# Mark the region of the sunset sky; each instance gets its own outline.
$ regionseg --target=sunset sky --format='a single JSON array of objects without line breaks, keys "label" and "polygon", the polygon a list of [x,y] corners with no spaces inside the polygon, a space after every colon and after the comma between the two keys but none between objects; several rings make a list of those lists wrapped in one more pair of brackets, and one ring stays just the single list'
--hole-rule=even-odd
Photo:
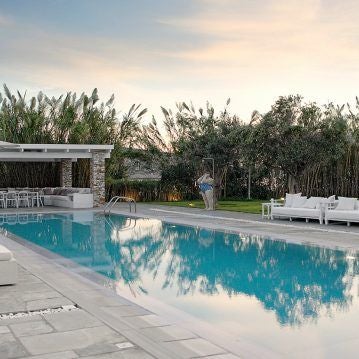
[{"label": "sunset sky", "polygon": [[32,94],[40,90],[55,96],[67,91],[89,92],[97,86],[101,99],[106,100],[113,92],[116,97],[116,108],[126,110],[132,102],[143,103],[154,114],[159,114],[159,106],[173,107],[176,101],[192,101],[200,107],[207,99],[220,110],[229,96],[232,100],[230,109],[246,121],[253,110],[266,111],[278,96],[299,93],[307,100],[314,100],[321,104],[331,101],[342,103],[353,101],[359,93],[359,1],[350,0],[151,0],[0,0],[0,80],[12,89]]}]

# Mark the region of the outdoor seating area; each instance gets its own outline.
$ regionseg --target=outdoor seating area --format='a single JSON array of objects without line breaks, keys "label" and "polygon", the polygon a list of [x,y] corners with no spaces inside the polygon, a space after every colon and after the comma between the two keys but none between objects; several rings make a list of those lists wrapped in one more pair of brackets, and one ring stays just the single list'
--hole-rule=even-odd
[{"label": "outdoor seating area", "polygon": [[42,189],[38,188],[0,188],[0,208],[9,208],[32,207],[39,207],[44,205],[44,193]]},{"label": "outdoor seating area", "polygon": [[338,196],[337,200],[335,194],[327,198],[323,197],[312,197],[308,198],[300,193],[292,194],[287,193],[284,202],[272,199],[270,203],[270,217],[272,220],[276,218],[289,218],[290,222],[294,218],[301,218],[306,220],[307,223],[310,219],[318,220],[320,224],[324,223],[327,225],[332,221],[345,222],[349,227],[352,222],[359,222],[359,200],[355,198],[343,197]]},{"label": "outdoor seating area", "polygon": [[43,189],[43,193],[44,203],[45,206],[50,206],[70,208],[93,208],[93,195],[90,188],[82,188],[64,187],[60,187],[50,188],[48,187]]},{"label": "outdoor seating area", "polygon": [[[105,160],[110,157],[114,145],[78,144],[16,144],[4,141],[0,141],[0,161],[5,165],[9,162],[14,162],[18,168],[24,163],[32,163],[34,167],[38,163],[58,163],[57,173],[53,180],[54,186],[59,185],[61,187],[41,187],[51,185],[51,181],[43,181],[42,177],[28,181],[28,178],[22,178],[22,182],[17,182],[18,178],[9,178],[9,176],[4,176],[1,186],[6,188],[0,188],[0,208],[26,208],[47,206],[51,206],[69,208],[91,208],[101,206],[105,201]],[[79,159],[88,161],[89,176],[87,181],[80,183],[73,181],[73,166]],[[40,188],[28,188],[31,186],[37,186]],[[20,188],[16,187],[22,185],[25,187]],[[8,170],[11,174],[10,166]]]},{"label": "outdoor seating area", "polygon": [[93,195],[90,188],[55,187],[54,188],[48,187],[43,188],[0,188],[0,208],[24,208],[48,206],[52,206],[70,208],[93,208]]}]

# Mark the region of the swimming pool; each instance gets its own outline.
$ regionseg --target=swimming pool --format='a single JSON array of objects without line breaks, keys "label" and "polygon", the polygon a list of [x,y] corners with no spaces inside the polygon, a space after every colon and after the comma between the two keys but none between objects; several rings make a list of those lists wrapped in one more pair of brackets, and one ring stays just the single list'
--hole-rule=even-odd
[{"label": "swimming pool", "polygon": [[346,341],[346,347],[356,349],[351,341],[358,338],[357,330],[359,322],[359,262],[356,254],[319,247],[293,244],[253,235],[237,234],[167,223],[152,219],[134,218],[117,215],[105,216],[91,212],[75,212],[71,214],[50,214],[6,220],[2,227],[11,233],[69,259],[115,281],[120,288],[137,296],[150,296],[210,323],[226,332],[284,355],[298,351],[323,354],[323,348],[331,348],[334,339]]}]

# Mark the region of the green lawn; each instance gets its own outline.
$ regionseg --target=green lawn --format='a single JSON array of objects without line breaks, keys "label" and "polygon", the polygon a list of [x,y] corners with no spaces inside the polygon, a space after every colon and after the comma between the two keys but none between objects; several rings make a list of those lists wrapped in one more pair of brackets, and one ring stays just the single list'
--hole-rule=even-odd
[{"label": "green lawn", "polygon": [[[263,200],[239,200],[237,201],[219,201],[216,208],[220,210],[234,211],[237,212],[253,213],[257,214],[261,213],[261,203],[267,202]],[[197,208],[204,208],[203,201],[197,200],[187,201],[165,202],[153,202],[156,204],[172,206],[184,207]]]}]

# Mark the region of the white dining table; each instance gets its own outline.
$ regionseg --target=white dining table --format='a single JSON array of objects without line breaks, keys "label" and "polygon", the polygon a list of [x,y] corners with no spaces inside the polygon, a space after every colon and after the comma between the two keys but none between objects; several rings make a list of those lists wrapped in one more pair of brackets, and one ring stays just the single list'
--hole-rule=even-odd
[{"label": "white dining table", "polygon": [[5,208],[7,208],[6,200],[8,194],[13,194],[15,193],[18,197],[19,193],[27,193],[29,196],[29,201],[31,196],[36,196],[36,206],[39,207],[40,207],[39,194],[39,192],[37,191],[15,190],[13,191],[0,191],[0,193],[4,195],[5,203]]}]

